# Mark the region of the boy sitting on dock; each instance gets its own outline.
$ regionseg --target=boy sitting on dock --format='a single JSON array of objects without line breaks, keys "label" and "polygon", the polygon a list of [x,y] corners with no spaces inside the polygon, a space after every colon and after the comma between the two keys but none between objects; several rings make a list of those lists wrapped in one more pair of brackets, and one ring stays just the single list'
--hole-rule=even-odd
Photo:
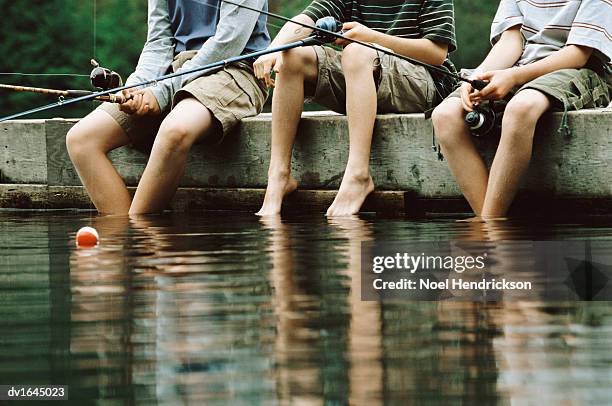
[{"label": "boy sitting on dock", "polygon": [[[297,182],[291,175],[292,148],[303,108],[304,97],[309,96],[315,102],[337,112],[346,113],[348,117],[350,145],[348,162],[338,194],[327,212],[327,216],[343,216],[356,214],[375,187],[368,167],[376,113],[417,113],[431,109],[451,91],[455,85],[422,67],[354,43],[338,40],[338,44],[344,46],[342,51],[320,46],[300,48],[259,58],[255,64],[256,76],[275,88],[272,106],[272,149],[265,200],[258,216],[280,214],[283,198],[297,188]],[[344,23],[345,37],[374,44],[429,64],[443,66],[450,71],[455,71],[447,56],[455,47],[453,0],[314,0],[303,13],[293,19],[298,22],[313,26],[320,17],[332,16]],[[307,37],[312,31],[287,22],[271,45],[278,46]],[[272,71],[276,73],[276,82],[271,77]]]},{"label": "boy sitting on dock", "polygon": [[[267,97],[267,89],[264,83],[255,78],[251,60],[211,72],[191,74],[160,82],[156,86],[132,91],[133,99],[122,105],[104,104],[86,117],[70,130],[66,140],[69,153],[81,180],[99,212],[110,214],[140,214],[161,212],[165,209],[175,193],[185,168],[188,152],[193,144],[204,139],[217,142],[243,118],[259,114]],[[202,2],[187,0],[148,0],[148,37],[135,72],[127,79],[127,84],[150,80],[172,71],[184,71],[246,53],[258,51],[267,47],[270,41],[265,15],[217,0]],[[124,182],[106,155],[109,151],[128,144],[138,147],[152,147],[148,163],[132,200]],[[267,0],[239,0],[241,4],[263,10],[267,8]]]},{"label": "boy sitting on dock", "polygon": [[[433,119],[437,140],[460,187],[475,213],[485,220],[505,216],[516,194],[522,177],[530,162],[536,125],[541,116],[551,109],[560,109],[565,112],[562,127],[567,134],[567,111],[585,108],[606,107],[610,101],[612,78],[610,71],[610,59],[612,55],[612,0],[575,0],[571,1],[545,0],[538,1],[502,0],[492,25],[491,41],[494,46],[484,61],[473,74],[474,78],[490,81],[489,85],[480,92],[465,83],[434,110]],[[499,101],[510,98],[501,123],[501,139],[489,173],[474,144],[464,120],[465,114],[488,100]]]}]

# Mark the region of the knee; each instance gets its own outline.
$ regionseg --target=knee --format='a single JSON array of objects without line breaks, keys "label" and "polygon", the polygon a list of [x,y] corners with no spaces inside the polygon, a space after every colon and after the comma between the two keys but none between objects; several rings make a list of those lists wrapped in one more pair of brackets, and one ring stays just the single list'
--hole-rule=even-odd
[{"label": "knee", "polygon": [[505,143],[509,142],[516,146],[521,145],[531,145],[535,134],[535,127],[542,114],[541,106],[536,101],[532,100],[528,97],[513,98],[506,107],[502,121],[502,134],[501,138]]},{"label": "knee", "polygon": [[450,99],[437,106],[432,114],[432,122],[436,136],[436,139],[444,148],[458,142],[461,138],[465,124],[464,123],[464,112],[459,100]]},{"label": "knee", "polygon": [[511,99],[506,108],[504,114],[504,124],[521,123],[521,125],[528,124],[535,124],[542,114],[540,106],[539,100],[523,95],[518,94],[515,98]]},{"label": "knee", "polygon": [[342,64],[343,70],[346,75],[367,71],[372,72],[375,68],[374,63],[377,57],[377,53],[375,50],[353,43],[345,47],[342,53]]},{"label": "knee", "polygon": [[85,157],[95,150],[95,144],[91,142],[92,135],[77,123],[77,124],[68,131],[66,138],[66,147],[70,157],[74,161]]},{"label": "knee", "polygon": [[169,123],[164,122],[160,128],[155,143],[154,148],[161,152],[171,154],[178,153],[187,154],[193,143],[192,131],[184,124],[177,121],[167,122]]},{"label": "knee", "polygon": [[280,68],[280,74],[284,73],[293,75],[304,73],[309,66],[316,64],[316,56],[310,48],[295,48],[284,52],[283,53],[282,64]]}]

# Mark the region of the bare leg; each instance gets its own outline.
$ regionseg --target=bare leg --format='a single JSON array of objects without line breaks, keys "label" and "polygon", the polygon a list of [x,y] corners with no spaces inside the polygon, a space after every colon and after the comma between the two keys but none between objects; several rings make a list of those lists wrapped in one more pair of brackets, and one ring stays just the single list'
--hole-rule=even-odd
[{"label": "bare leg", "polygon": [[106,155],[111,150],[128,144],[130,140],[116,121],[107,112],[96,110],[84,118],[69,131],[66,140],[68,152],[78,174],[92,201],[100,213],[126,215],[132,201],[124,182]]},{"label": "bare leg", "polygon": [[280,214],[283,198],[288,194],[294,191],[297,187],[297,182],[291,175],[291,160],[292,150],[304,103],[304,81],[315,83],[317,79],[317,57],[313,48],[297,48],[284,53],[281,70],[277,77],[272,106],[272,140],[271,159],[268,176],[268,185],[263,205],[257,215],[264,216]]},{"label": "bare leg", "polygon": [[165,209],[173,197],[184,172],[189,150],[196,141],[206,136],[212,131],[219,130],[219,124],[208,109],[194,98],[188,98],[179,102],[162,123],[152,149],[151,155],[138,187],[129,211],[131,215],[161,212]]},{"label": "bare leg", "polygon": [[473,142],[472,137],[464,123],[464,112],[460,98],[450,98],[439,105],[434,111],[432,118],[437,140],[440,144],[445,158],[464,195],[477,215],[481,215],[487,189],[488,171]]},{"label": "bare leg", "polygon": [[550,101],[543,93],[532,89],[527,89],[517,94],[509,103],[504,114],[502,125],[502,134],[499,146],[491,169],[487,192],[482,212],[482,218],[493,218],[505,216],[518,190],[522,176],[527,169],[532,155],[533,139],[537,122],[542,115],[550,108]]},{"label": "bare leg", "polygon": [[358,213],[366,198],[374,189],[374,184],[370,174],[369,164],[373,132],[377,109],[377,96],[373,73],[375,69],[374,62],[377,57],[377,52],[356,44],[350,44],[343,50],[342,64],[346,82],[347,113],[350,145],[348,162],[338,194],[327,212],[327,216],[349,216]]}]

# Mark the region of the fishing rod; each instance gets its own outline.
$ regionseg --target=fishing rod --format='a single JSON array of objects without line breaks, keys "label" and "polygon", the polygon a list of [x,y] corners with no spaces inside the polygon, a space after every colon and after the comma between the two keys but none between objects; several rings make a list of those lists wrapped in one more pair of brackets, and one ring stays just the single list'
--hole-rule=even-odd
[{"label": "fishing rod", "polygon": [[[126,90],[154,85],[161,81],[205,71],[209,71],[224,67],[231,64],[258,57],[274,53],[286,51],[294,48],[318,45],[323,45],[333,41],[334,37],[327,35],[317,33],[310,37],[274,48],[270,48],[239,56],[230,58],[199,67],[180,72],[171,73],[157,78],[130,85],[124,85],[109,89],[65,100],[61,100],[54,103],[11,115],[0,118],[0,122],[17,119],[28,115],[46,111],[55,108],[74,104],[85,101],[95,100],[100,97],[111,96],[119,97],[116,93]],[[329,28],[333,24],[333,17],[326,17],[317,21],[316,25]],[[325,28],[321,28],[322,33],[328,32]]]},{"label": "fishing rod", "polygon": [[[67,98],[71,99],[74,98],[94,95],[94,91],[82,90],[60,90],[44,88],[19,86],[0,84],[0,90],[18,92],[25,92],[34,93],[57,96],[63,101]],[[98,101],[122,104],[133,98],[131,97],[126,97],[120,94],[110,94],[103,96],[96,96],[92,99]]]},{"label": "fishing rod", "polygon": [[[91,59],[91,64],[94,68],[89,75],[81,75],[89,78],[93,87],[99,90],[105,90],[121,86],[123,83],[121,76],[117,73],[109,69],[102,67],[95,59]],[[35,87],[18,86],[14,85],[0,84],[0,90],[16,92],[25,92],[49,95],[58,96],[59,102],[64,103],[66,98],[74,98],[93,95],[95,91],[83,90],[63,90]],[[96,96],[93,100],[113,103],[122,104],[132,99],[132,95],[125,96],[121,94],[110,94],[103,96]]]},{"label": "fishing rod", "polygon": [[261,10],[229,0],[221,0],[222,2],[253,11],[261,13],[261,14],[317,31],[326,37],[336,39],[342,39],[386,54],[426,68],[430,70],[453,78],[457,80],[471,84],[474,89],[482,90],[490,83],[487,81],[465,78],[460,75],[437,66],[428,64],[424,62],[396,53],[392,51],[369,43],[354,39],[349,38],[343,35],[341,22],[332,17],[326,17],[328,20],[324,26],[317,24],[314,26],[300,22],[272,12]]}]

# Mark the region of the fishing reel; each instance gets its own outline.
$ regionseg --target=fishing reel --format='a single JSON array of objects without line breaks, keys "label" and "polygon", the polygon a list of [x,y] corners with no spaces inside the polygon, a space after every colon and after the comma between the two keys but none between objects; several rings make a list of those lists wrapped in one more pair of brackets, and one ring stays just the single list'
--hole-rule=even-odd
[{"label": "fishing reel", "polygon": [[[315,26],[319,29],[340,34],[342,34],[342,29],[343,23],[337,20],[333,16],[329,16],[317,20]],[[324,43],[328,43],[336,41],[336,37],[327,33],[320,31],[316,31],[315,36],[318,40]]]},{"label": "fishing reel", "polygon": [[113,89],[118,87],[123,86],[123,80],[119,74],[109,69],[101,67],[98,62],[93,59],[92,58],[91,63],[94,68],[91,72],[90,77],[91,83],[94,88],[101,90],[106,90]]},{"label": "fishing reel", "polygon": [[506,106],[499,103],[490,103],[486,106],[481,106],[473,111],[468,113],[465,117],[465,123],[474,137],[485,137],[493,134],[497,134],[500,132],[502,123],[504,108]]}]

